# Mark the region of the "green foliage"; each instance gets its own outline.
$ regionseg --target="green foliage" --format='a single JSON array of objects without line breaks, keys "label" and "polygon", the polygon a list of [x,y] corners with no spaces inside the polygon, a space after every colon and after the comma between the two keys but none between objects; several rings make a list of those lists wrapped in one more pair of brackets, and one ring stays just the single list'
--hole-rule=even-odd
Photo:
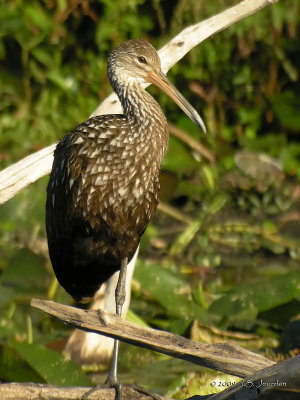
[{"label": "green foliage", "polygon": [[43,264],[43,259],[28,249],[24,248],[16,252],[9,261],[9,267],[4,270],[0,278],[1,283],[3,286],[8,285],[13,287],[15,292],[19,294],[26,293],[33,294],[37,289],[39,294],[44,290],[46,290],[50,282],[47,282],[48,274],[47,274]]},{"label": "green foliage", "polygon": [[[194,49],[169,72],[169,77],[203,116],[208,129],[206,137],[165,95],[151,88],[169,120],[202,144],[218,160],[213,162],[181,140],[171,135],[169,149],[163,164],[161,199],[181,213],[178,220],[158,211],[142,240],[140,257],[134,278],[131,319],[207,342],[221,340],[215,332],[207,334],[209,327],[239,331],[256,337],[238,344],[261,352],[277,345],[285,325],[299,315],[300,205],[299,86],[299,1],[282,0],[209,39]],[[29,154],[52,143],[90,115],[97,105],[111,90],[106,75],[107,52],[124,40],[135,37],[147,38],[157,49],[183,29],[236,3],[232,0],[196,1],[105,0],[70,2],[10,0],[0,2],[0,149],[0,165],[1,169]],[[0,207],[0,380],[44,382],[66,385],[88,385],[88,378],[61,354],[62,344],[72,329],[32,309],[29,304],[33,296],[69,303],[71,299],[55,281],[48,256],[44,220],[47,176]],[[212,390],[207,383],[216,378],[195,367],[124,346],[123,367],[131,370],[130,380],[143,385],[143,376],[153,376],[149,386],[162,393],[193,395],[206,385],[205,393]],[[147,360],[145,371],[139,367]]]},{"label": "green foliage", "polygon": [[79,367],[71,361],[67,360],[64,356],[53,350],[48,349],[41,345],[24,343],[16,341],[12,341],[9,345],[3,345],[1,350],[2,354],[2,361],[0,369],[1,376],[7,380],[21,382],[25,381],[44,382],[55,385],[68,386],[76,385],[89,386],[90,384],[89,380]]},{"label": "green foliage", "polygon": [[[184,330],[183,329],[191,323],[193,319],[199,319],[207,322],[209,318],[204,310],[192,300],[191,287],[182,279],[172,272],[153,264],[138,262],[136,267],[134,276],[140,284],[143,291],[147,293],[152,298],[159,302],[160,305],[164,307],[166,313],[171,320],[175,318],[181,320],[181,331],[177,333],[183,334]],[[187,321],[187,323],[182,324],[183,321]],[[158,322],[156,319],[156,325]]]},{"label": "green foliage", "polygon": [[300,274],[299,270],[289,273],[273,277],[260,281],[258,286],[256,283],[243,284],[233,289],[228,293],[211,304],[210,311],[222,317],[228,318],[232,321],[251,316],[251,319],[256,318],[259,312],[261,312],[272,309],[280,305],[285,304],[300,296],[300,286],[299,288]]}]

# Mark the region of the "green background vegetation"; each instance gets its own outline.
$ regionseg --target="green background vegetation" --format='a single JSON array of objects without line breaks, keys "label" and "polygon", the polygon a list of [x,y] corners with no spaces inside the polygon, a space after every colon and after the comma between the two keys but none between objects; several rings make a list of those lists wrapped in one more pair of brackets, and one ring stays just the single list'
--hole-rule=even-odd
[{"label": "green background vegetation", "polygon": [[[136,314],[148,325],[168,330],[205,342],[232,340],[246,348],[279,358],[299,347],[300,283],[300,259],[300,98],[298,68],[300,59],[299,24],[299,1],[280,0],[275,6],[269,7],[207,40],[193,50],[168,73],[169,77],[203,116],[208,129],[206,137],[164,94],[150,87],[171,122],[205,146],[216,158],[211,162],[171,134],[169,151],[163,163],[161,200],[180,212],[180,221],[159,210],[144,236],[134,281],[131,319]],[[187,26],[213,15],[238,2],[226,0],[187,0],[161,1],[157,0],[39,1],[12,0],[0,2],[0,168],[5,168],[23,157],[56,141],[91,114],[97,106],[112,90],[106,77],[106,60],[109,50],[128,38],[146,38],[158,49]],[[72,329],[29,307],[31,297],[48,298],[70,304],[73,300],[56,284],[48,257],[45,233],[45,191],[48,178],[46,176],[0,207],[0,380],[46,382],[64,385],[88,385],[91,378],[59,353]],[[209,393],[211,380],[221,376],[182,362],[123,345],[121,363],[124,379],[173,396],[185,397],[197,393]]]}]

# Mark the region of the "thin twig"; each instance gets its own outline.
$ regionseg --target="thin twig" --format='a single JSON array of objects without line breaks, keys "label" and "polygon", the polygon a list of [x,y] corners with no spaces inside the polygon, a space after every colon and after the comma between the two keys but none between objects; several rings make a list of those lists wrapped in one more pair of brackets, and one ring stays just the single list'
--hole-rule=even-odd
[{"label": "thin twig", "polygon": [[190,224],[193,220],[193,219],[178,210],[174,207],[173,207],[168,204],[161,201],[160,202],[158,206],[158,210],[175,219],[186,224]]},{"label": "thin twig", "polygon": [[187,145],[193,150],[197,152],[204,157],[210,161],[214,163],[215,161],[215,156],[204,146],[201,143],[190,136],[185,132],[181,129],[172,124],[169,124],[169,130],[171,134],[179,139]]}]

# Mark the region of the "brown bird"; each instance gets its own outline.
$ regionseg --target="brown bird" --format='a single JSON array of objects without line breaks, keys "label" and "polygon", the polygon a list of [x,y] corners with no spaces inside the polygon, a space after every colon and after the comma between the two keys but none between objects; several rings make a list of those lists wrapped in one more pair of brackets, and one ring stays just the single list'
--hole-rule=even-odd
[{"label": "brown bird", "polygon": [[[126,266],[135,253],[144,232],[158,205],[160,167],[168,146],[168,127],[166,119],[159,105],[149,93],[144,90],[141,84],[148,82],[155,84],[171,97],[188,116],[205,131],[204,123],[195,110],[162,73],[158,53],[147,41],[134,39],[125,42],[112,51],[108,58],[107,72],[110,82],[122,105],[124,114],[103,115],[90,118],[61,139],[56,146],[53,165],[47,190],[46,225],[50,258],[58,281],[77,301],[92,297],[99,287],[112,275],[120,269],[120,275],[116,291],[116,312],[120,316],[125,297],[125,288]],[[115,341],[115,349],[108,381],[118,391],[117,364],[118,341]]]}]

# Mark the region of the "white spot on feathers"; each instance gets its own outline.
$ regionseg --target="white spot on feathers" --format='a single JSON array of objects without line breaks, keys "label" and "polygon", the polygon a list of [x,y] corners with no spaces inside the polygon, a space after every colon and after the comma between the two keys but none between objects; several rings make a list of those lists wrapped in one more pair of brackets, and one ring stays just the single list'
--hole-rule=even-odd
[{"label": "white spot on feathers", "polygon": [[136,178],[135,185],[136,186],[138,186],[140,183],[141,182],[139,178]]},{"label": "white spot on feathers", "polygon": [[142,189],[138,187],[134,187],[132,193],[135,198],[139,198],[143,191]]},{"label": "white spot on feathers", "polygon": [[102,177],[100,176],[99,175],[96,179],[95,183],[93,184],[96,186],[100,186],[102,183]]},{"label": "white spot on feathers", "polygon": [[119,195],[122,197],[127,193],[127,188],[123,187],[120,187],[118,190]]},{"label": "white spot on feathers", "polygon": [[84,142],[81,136],[79,136],[74,143],[75,144],[80,144]]},{"label": "white spot on feathers", "polygon": [[97,149],[93,151],[94,152],[90,154],[89,157],[92,158],[96,157],[99,153],[99,150]]},{"label": "white spot on feathers", "polygon": [[110,132],[108,131],[107,131],[100,133],[98,136],[99,138],[104,139],[108,138],[110,136]]},{"label": "white spot on feathers", "polygon": [[74,183],[74,179],[70,179],[69,184],[70,189],[71,189]]}]

